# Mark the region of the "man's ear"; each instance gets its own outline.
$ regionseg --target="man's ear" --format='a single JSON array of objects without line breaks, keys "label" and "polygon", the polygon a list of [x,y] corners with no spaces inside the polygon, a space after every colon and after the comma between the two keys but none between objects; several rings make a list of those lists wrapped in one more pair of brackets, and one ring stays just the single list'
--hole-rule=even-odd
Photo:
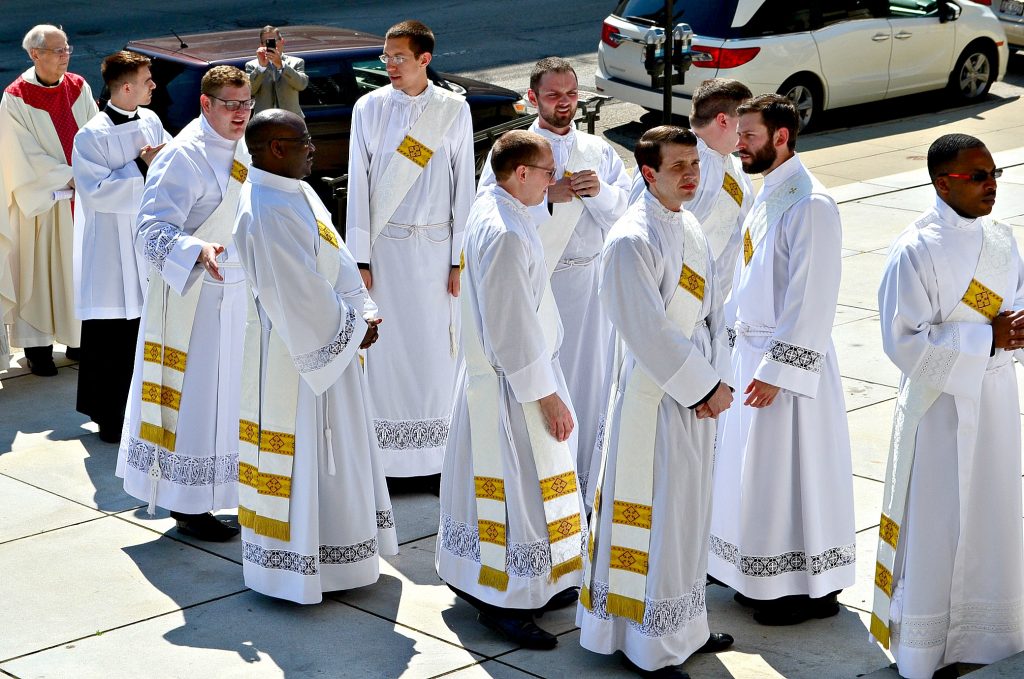
[{"label": "man's ear", "polygon": [[210,113],[212,106],[212,102],[210,98],[205,94],[201,94],[200,99],[201,110],[205,113]]},{"label": "man's ear", "polygon": [[932,183],[937,193],[944,199],[949,195],[950,189],[949,178],[945,176],[935,177]]},{"label": "man's ear", "polygon": [[775,131],[775,138],[773,141],[774,146],[780,148],[784,146],[788,146],[790,135],[788,128],[782,127]]},{"label": "man's ear", "polygon": [[432,54],[428,52],[424,52],[424,53],[420,55],[419,60],[421,66],[424,67],[428,66],[432,60]]},{"label": "man's ear", "polygon": [[643,165],[639,167],[641,174],[646,181],[648,185],[655,183],[655,171],[651,166]]},{"label": "man's ear", "polygon": [[527,98],[531,106],[538,109],[538,105],[536,93],[531,89],[527,89]]}]

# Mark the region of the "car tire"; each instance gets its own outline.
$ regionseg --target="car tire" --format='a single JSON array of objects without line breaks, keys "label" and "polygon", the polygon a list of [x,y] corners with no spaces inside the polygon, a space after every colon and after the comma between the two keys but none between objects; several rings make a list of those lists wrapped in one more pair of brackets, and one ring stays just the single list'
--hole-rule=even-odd
[{"label": "car tire", "polygon": [[984,98],[988,93],[997,76],[997,56],[992,46],[982,42],[976,42],[969,45],[959,57],[949,79],[949,90],[951,94],[963,103],[973,102]]},{"label": "car tire", "polygon": [[820,84],[810,77],[806,76],[793,76],[779,88],[778,93],[791,101],[797,109],[800,122],[800,133],[815,124],[821,114],[823,97]]}]

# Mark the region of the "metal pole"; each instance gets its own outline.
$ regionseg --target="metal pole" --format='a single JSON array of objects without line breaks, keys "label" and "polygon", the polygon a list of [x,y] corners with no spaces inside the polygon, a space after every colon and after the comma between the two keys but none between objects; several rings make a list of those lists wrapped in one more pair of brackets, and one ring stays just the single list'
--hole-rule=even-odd
[{"label": "metal pole", "polygon": [[674,0],[665,0],[664,28],[665,40],[663,47],[664,64],[663,77],[663,124],[670,124],[672,117],[672,84],[674,72],[674,66],[672,62],[673,46],[673,36]]}]

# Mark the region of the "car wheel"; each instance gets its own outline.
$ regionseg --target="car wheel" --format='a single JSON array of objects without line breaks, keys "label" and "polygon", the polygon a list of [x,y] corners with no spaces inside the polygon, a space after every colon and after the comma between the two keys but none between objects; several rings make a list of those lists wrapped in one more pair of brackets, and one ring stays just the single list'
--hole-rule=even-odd
[{"label": "car wheel", "polygon": [[799,131],[803,131],[811,125],[821,112],[822,98],[820,87],[809,78],[803,77],[794,77],[784,83],[777,92],[791,101],[796,108],[800,124]]},{"label": "car wheel", "polygon": [[961,54],[950,76],[949,86],[952,94],[964,102],[970,102],[985,97],[992,85],[996,76],[996,58],[991,48],[983,44],[972,44]]}]

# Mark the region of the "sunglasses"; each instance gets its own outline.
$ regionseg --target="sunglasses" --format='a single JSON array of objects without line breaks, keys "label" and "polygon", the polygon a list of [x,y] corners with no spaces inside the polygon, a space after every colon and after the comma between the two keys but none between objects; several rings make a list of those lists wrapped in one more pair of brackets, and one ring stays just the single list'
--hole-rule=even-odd
[{"label": "sunglasses", "polygon": [[974,171],[969,174],[959,173],[942,173],[936,176],[944,176],[956,179],[968,181],[975,183],[982,183],[990,178],[993,180],[999,179],[1003,173],[1003,169],[998,168],[990,172],[979,170]]}]

